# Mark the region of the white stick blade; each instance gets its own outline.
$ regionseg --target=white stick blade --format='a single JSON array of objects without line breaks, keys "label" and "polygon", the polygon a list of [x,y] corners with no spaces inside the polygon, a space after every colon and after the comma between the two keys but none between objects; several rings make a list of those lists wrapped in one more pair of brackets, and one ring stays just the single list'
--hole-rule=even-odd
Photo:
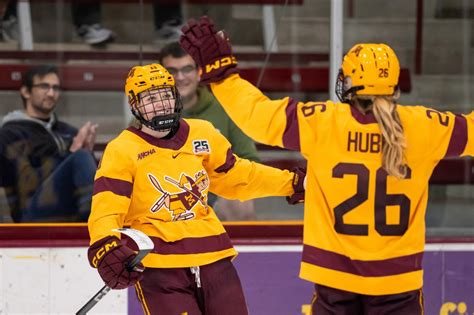
[{"label": "white stick blade", "polygon": [[145,250],[151,250],[155,247],[153,242],[147,235],[140,231],[135,229],[127,228],[120,228],[118,229],[114,229],[113,231],[119,232],[124,234],[131,238],[137,245],[140,251]]}]

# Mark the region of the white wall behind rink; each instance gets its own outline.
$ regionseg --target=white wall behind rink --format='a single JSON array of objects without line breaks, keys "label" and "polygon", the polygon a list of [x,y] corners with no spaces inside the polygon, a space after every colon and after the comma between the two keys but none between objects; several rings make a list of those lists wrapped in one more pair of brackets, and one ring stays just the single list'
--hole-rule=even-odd
[{"label": "white wall behind rink", "polygon": [[[74,314],[104,285],[96,270],[90,267],[87,260],[87,248],[0,248],[0,314]],[[127,314],[127,290],[113,290],[88,313],[93,314]]]},{"label": "white wall behind rink", "polygon": [[[0,248],[0,314],[73,314],[95,294],[104,284],[101,280],[96,270],[90,267],[87,261],[87,248],[28,248]],[[90,314],[127,314],[127,290],[113,290],[91,310]],[[260,245],[258,246],[235,246],[239,252],[301,252],[302,247],[297,245]],[[474,244],[426,244],[426,251],[474,251]]]}]

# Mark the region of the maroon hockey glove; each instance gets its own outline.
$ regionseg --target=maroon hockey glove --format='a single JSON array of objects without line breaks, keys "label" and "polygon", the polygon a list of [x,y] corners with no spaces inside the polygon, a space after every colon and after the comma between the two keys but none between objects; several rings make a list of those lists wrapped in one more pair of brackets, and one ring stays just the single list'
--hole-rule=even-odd
[{"label": "maroon hockey glove", "polygon": [[102,279],[106,285],[113,289],[123,289],[133,285],[142,279],[142,272],[144,268],[142,264],[137,265],[132,271],[127,270],[128,263],[137,255],[134,251],[121,243],[120,239],[114,236],[109,236],[99,240],[90,246],[88,252],[88,256],[91,266],[97,268]]},{"label": "maroon hockey glove", "polygon": [[206,84],[223,80],[231,74],[238,73],[237,62],[232,53],[231,45],[228,36],[223,32],[215,32],[214,23],[206,16],[202,16],[198,22],[194,19],[190,19],[187,24],[181,28],[183,34],[180,39],[180,43],[182,47],[195,61],[202,71],[201,76],[201,83]]},{"label": "maroon hockey glove", "polygon": [[305,192],[305,187],[304,183],[306,175],[306,169],[297,167],[291,170],[294,174],[292,185],[294,190],[294,194],[290,196],[286,197],[287,202],[292,205],[304,202]]}]

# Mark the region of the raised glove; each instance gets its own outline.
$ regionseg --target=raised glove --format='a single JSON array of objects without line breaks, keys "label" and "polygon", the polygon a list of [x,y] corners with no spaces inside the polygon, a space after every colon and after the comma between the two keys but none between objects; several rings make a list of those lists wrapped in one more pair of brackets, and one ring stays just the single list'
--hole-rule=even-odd
[{"label": "raised glove", "polygon": [[306,185],[306,169],[304,168],[297,167],[290,170],[294,173],[292,185],[294,190],[294,192],[291,196],[287,196],[286,199],[288,203],[292,205],[304,202],[305,193]]},{"label": "raised glove", "polygon": [[182,47],[195,61],[201,69],[201,83],[206,84],[223,80],[231,74],[238,73],[237,62],[232,53],[231,45],[228,36],[222,31],[216,33],[213,21],[206,16],[202,16],[198,22],[194,19],[190,19],[187,24],[181,28],[183,34],[180,39],[180,43]]},{"label": "raised glove", "polygon": [[127,246],[122,244],[120,240],[114,236],[108,236],[93,243],[88,250],[88,256],[91,266],[98,269],[99,274],[106,285],[113,289],[123,289],[133,285],[137,282],[141,280],[143,276],[142,272],[144,268],[142,264],[137,265],[132,271],[127,270],[128,265],[137,254]]}]

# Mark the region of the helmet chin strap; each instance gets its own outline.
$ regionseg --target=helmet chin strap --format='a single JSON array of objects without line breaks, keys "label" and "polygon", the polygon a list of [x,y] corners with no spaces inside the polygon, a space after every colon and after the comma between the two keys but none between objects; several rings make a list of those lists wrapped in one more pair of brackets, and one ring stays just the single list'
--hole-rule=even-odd
[{"label": "helmet chin strap", "polygon": [[354,95],[356,95],[357,91],[364,89],[364,86],[351,86],[350,80],[348,81],[346,80],[350,77],[343,77],[342,69],[341,69],[337,78],[335,87],[336,91],[335,91],[338,98],[341,102],[350,103],[350,101]]},{"label": "helmet chin strap", "polygon": [[[179,123],[180,115],[176,113],[168,115],[159,117],[155,117],[150,121],[141,121],[142,125],[148,128],[158,132],[169,132],[162,139],[169,139],[174,136],[177,132],[179,128],[180,124]],[[170,117],[172,119],[167,119],[166,117]]]},{"label": "helmet chin strap", "polygon": [[370,99],[358,99],[358,104],[365,110],[367,110],[373,103],[374,102]]},{"label": "helmet chin strap", "polygon": [[365,89],[364,88],[364,86],[355,86],[348,89],[349,90],[344,91],[342,96],[344,99],[349,100],[354,96],[356,95],[357,91]]},{"label": "helmet chin strap", "polygon": [[176,124],[179,119],[179,115],[175,113],[171,114],[153,117],[151,121],[149,122],[147,127],[148,127],[156,131],[164,131],[172,129],[172,127]]},{"label": "helmet chin strap", "polygon": [[132,113],[139,122],[143,125],[155,131],[164,132],[162,131],[176,130],[179,125],[180,113],[174,113],[166,115],[158,116],[153,117],[150,121],[146,120],[137,112],[132,110]]}]

